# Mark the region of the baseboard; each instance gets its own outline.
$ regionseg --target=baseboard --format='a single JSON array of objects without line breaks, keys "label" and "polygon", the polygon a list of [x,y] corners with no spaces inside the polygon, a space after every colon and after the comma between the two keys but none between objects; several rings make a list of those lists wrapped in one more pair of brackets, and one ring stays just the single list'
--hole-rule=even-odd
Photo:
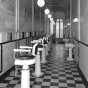
[{"label": "baseboard", "polygon": [[82,78],[83,82],[86,87],[87,88],[88,88],[88,82],[85,77],[78,64],[78,69],[79,73]]}]

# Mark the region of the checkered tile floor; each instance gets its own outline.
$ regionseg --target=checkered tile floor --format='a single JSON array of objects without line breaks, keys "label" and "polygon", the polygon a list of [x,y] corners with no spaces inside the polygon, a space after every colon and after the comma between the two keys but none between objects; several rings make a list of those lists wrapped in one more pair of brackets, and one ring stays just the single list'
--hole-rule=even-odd
[{"label": "checkered tile floor", "polygon": [[[42,77],[38,78],[33,77],[32,74],[31,75],[31,88],[86,88],[83,83],[82,78],[80,76],[78,71],[76,62],[72,61],[73,62],[69,62],[65,60],[64,59],[64,49],[63,45],[54,45],[51,53],[47,58],[47,63],[43,65],[42,66],[42,71],[44,74]],[[0,88],[21,88],[20,83],[21,85],[20,75],[20,71],[17,77],[14,77],[14,69],[12,69],[11,72],[9,72],[7,76],[3,78],[0,82]],[[34,66],[31,66],[31,73],[34,71]]]}]

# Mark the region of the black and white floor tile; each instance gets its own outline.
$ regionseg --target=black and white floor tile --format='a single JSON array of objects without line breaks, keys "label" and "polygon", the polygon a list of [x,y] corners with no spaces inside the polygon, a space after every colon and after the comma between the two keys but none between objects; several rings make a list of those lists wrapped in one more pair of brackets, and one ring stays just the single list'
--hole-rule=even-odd
[{"label": "black and white floor tile", "polygon": [[[62,45],[54,45],[51,53],[47,58],[47,63],[42,65],[41,68],[42,66],[42,71],[44,74],[42,77],[36,78],[32,76],[32,73],[31,76],[31,81],[30,85],[31,83],[31,88],[86,88],[84,84],[83,85],[83,81],[78,71],[76,62],[72,61],[70,62],[65,60],[64,53],[65,53],[64,48],[64,46]],[[2,79],[0,79],[0,88],[21,88],[21,79],[20,74],[21,76],[20,71],[17,77],[14,76],[14,69],[13,69]],[[35,65],[31,66],[31,74],[34,70],[34,66]]]}]

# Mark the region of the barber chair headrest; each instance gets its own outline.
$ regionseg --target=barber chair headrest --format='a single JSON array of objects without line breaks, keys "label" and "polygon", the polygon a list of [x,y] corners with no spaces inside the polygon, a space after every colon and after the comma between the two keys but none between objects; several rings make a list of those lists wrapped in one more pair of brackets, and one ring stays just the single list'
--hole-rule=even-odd
[{"label": "barber chair headrest", "polygon": [[35,56],[37,55],[38,49],[38,43],[37,43],[33,45],[32,51],[32,55]]}]

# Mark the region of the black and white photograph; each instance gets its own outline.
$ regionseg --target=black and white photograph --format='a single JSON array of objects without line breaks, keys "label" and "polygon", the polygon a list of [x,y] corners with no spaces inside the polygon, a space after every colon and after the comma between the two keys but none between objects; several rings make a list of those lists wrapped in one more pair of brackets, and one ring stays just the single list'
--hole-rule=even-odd
[{"label": "black and white photograph", "polygon": [[0,88],[88,88],[88,18],[88,0],[0,0]]}]

